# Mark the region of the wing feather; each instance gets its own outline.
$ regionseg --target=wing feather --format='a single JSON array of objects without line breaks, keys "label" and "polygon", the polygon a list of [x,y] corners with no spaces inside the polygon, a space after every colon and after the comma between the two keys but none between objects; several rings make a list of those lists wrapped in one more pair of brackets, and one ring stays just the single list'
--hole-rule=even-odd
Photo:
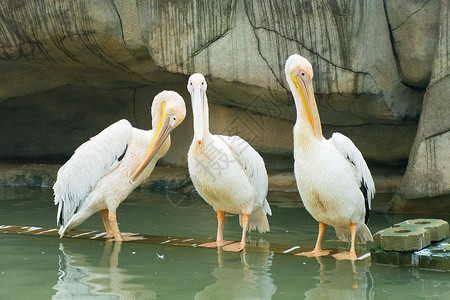
[{"label": "wing feather", "polygon": [[57,220],[58,226],[63,226],[82,205],[89,194],[94,188],[100,179],[118,166],[119,162],[124,156],[132,135],[132,126],[128,121],[123,119],[111,125],[76,149],[73,155],[59,170],[57,176],[57,180],[53,187],[55,198],[55,205],[59,205],[58,209]]},{"label": "wing feather", "polygon": [[[371,209],[371,200],[373,199],[375,192],[375,186],[369,169],[361,153],[358,149],[349,138],[339,133],[333,133],[331,140],[337,149],[342,152],[342,153],[353,166],[354,171],[356,180],[359,182],[361,190],[366,200],[366,208]],[[368,211],[366,211],[367,217],[368,215]]]},{"label": "wing feather", "polygon": [[262,203],[264,212],[270,215],[272,214],[270,207],[266,199],[268,188],[268,178],[267,173],[263,159],[256,150],[255,150],[244,140],[238,136],[221,136],[229,146],[234,155],[243,168],[246,174],[256,191],[258,199],[264,199]]}]

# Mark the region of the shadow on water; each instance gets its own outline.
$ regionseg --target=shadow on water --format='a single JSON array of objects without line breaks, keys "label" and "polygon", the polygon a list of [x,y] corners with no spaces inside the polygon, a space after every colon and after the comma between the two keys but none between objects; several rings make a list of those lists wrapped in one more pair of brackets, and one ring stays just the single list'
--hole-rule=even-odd
[{"label": "shadow on water", "polygon": [[[272,232],[263,235],[251,232],[248,249],[239,253],[224,252],[219,249],[209,249],[130,243],[116,243],[101,241],[18,235],[0,235],[0,290],[2,299],[69,299],[73,298],[128,299],[348,299],[426,298],[446,299],[450,285],[447,273],[372,264],[369,259],[354,262],[346,261],[337,261],[331,257],[314,258],[277,254],[269,251],[269,243],[308,246],[313,247],[316,239],[318,226],[294,196],[287,194],[274,194],[269,197],[274,215],[269,220]],[[136,191],[119,207],[118,218],[122,230],[156,235],[215,238],[217,222],[214,211],[193,192],[154,192]],[[54,227],[56,211],[51,189],[23,188],[0,190],[0,224]],[[388,215],[374,211],[369,226],[373,233],[396,223],[416,216]],[[241,232],[237,216],[226,215],[225,238],[239,240]],[[324,247],[347,249],[348,243],[336,243],[333,228],[328,228],[325,236]],[[94,215],[78,228],[88,230],[103,230],[99,215]],[[362,252],[369,250],[374,244],[359,246]]]}]

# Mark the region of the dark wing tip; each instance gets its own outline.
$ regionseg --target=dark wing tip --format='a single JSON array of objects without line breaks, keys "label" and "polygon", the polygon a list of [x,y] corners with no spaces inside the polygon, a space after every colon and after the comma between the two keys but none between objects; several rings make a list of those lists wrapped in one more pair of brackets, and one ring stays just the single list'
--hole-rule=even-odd
[{"label": "dark wing tip", "polygon": [[120,162],[124,157],[126,153],[128,146],[128,144],[127,144],[122,154],[118,157],[118,161]]},{"label": "dark wing tip", "polygon": [[365,203],[365,224],[368,224],[370,211],[369,205],[368,190],[368,189],[366,184],[363,179],[361,183],[360,189],[364,197]]},{"label": "dark wing tip", "polygon": [[57,226],[60,227],[64,225],[63,210],[64,206],[64,202],[62,201],[61,200],[59,204],[61,207],[61,209],[58,209],[59,215],[58,221],[57,222]]}]

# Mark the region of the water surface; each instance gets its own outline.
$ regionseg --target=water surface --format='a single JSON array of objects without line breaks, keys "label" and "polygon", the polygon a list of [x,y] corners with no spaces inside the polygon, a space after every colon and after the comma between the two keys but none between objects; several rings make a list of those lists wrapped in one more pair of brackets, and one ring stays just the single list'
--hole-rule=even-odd
[{"label": "water surface", "polygon": [[[214,249],[192,248],[130,243],[121,243],[33,236],[0,234],[0,299],[237,299],[406,299],[448,299],[450,284],[448,273],[374,264],[368,259],[354,262],[346,261],[337,261],[331,257],[311,258],[270,253],[257,253],[245,251],[238,253],[225,252]],[[214,210],[193,192],[171,191],[152,192],[136,190],[119,207],[117,217],[122,231],[156,235],[215,238],[217,222]],[[314,246],[317,234],[318,225],[302,206],[296,194],[272,193],[268,197],[274,215],[269,218],[271,232],[262,235],[253,231],[249,236],[250,243],[265,248],[271,243]],[[0,224],[55,227],[56,213],[51,189],[29,188],[11,188],[0,190]],[[409,218],[431,216],[390,215],[374,212],[371,216],[369,227],[373,233]],[[224,235],[225,239],[239,240],[241,232],[237,216],[227,215]],[[78,227],[80,229],[102,231],[103,227],[99,215],[95,214]],[[348,249],[348,244],[335,242],[334,230],[329,226],[325,236],[324,247]],[[373,244],[358,247],[360,252],[368,251]]]}]

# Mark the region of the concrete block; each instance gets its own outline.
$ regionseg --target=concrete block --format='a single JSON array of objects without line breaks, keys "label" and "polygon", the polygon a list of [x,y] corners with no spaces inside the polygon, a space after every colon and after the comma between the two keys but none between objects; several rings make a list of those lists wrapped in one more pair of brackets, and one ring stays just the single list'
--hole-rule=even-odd
[{"label": "concrete block", "polygon": [[419,251],[413,252],[411,259],[413,265],[423,269],[450,271],[450,237],[440,242],[433,244],[433,245]]},{"label": "concrete block", "polygon": [[387,265],[402,266],[411,267],[411,259],[413,252],[409,251],[404,251],[400,252],[396,251],[388,251],[382,250],[378,248],[372,248],[371,251],[371,256],[372,262],[379,264]]},{"label": "concrete block", "polygon": [[414,267],[422,269],[450,272],[450,238],[445,239],[445,240],[435,243],[428,247],[417,251],[387,251],[376,248],[371,250],[371,255],[372,261],[378,264],[391,265],[410,267]]},{"label": "concrete block", "polygon": [[430,232],[422,228],[409,225],[404,225],[401,227],[394,227],[385,229],[378,232],[374,235],[374,241],[377,247],[383,250],[398,251],[410,251],[423,249],[431,244]]},{"label": "concrete block", "polygon": [[394,227],[401,227],[405,224],[406,225],[418,226],[430,231],[430,238],[432,242],[442,240],[450,236],[450,228],[449,223],[443,220],[437,219],[415,219],[411,220],[407,220],[403,222],[394,225]]},{"label": "concrete block", "polygon": [[412,220],[408,220],[394,225],[394,227],[385,229],[378,232],[374,235],[374,241],[377,246],[378,247],[383,250],[398,251],[411,251],[420,250],[430,245],[432,241],[438,241],[443,239],[450,235],[449,224],[443,220],[433,219],[416,219]]}]

